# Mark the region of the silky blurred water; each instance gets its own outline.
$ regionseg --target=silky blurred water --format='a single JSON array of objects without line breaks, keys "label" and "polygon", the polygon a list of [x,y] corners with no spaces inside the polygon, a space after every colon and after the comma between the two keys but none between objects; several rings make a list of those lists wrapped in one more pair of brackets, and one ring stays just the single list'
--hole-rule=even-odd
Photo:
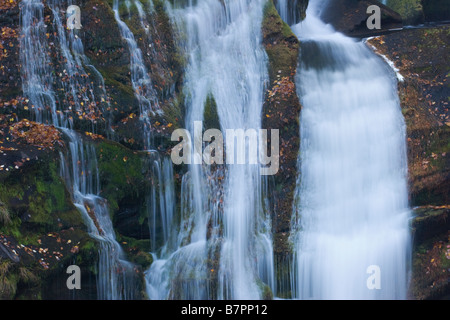
[{"label": "silky blurred water", "polygon": [[[322,0],[310,1],[305,21],[291,27],[302,43],[300,62],[297,79],[298,93],[303,107],[300,120],[301,151],[298,160],[299,175],[292,224],[293,228],[291,237],[294,247],[294,261],[292,271],[292,290],[294,299],[406,299],[410,239],[408,222],[410,215],[407,192],[407,170],[404,120],[400,109],[395,76],[390,68],[361,42],[346,37],[319,20]],[[380,268],[381,289],[369,289],[367,281],[372,274],[369,267],[373,265]]]}]

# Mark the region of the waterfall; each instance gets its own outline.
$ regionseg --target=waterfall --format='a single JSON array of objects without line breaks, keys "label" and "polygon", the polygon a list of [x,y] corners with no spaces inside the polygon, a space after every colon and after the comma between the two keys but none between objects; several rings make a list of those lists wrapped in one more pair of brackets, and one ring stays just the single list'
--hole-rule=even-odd
[{"label": "waterfall", "polygon": [[[84,48],[81,40],[75,30],[66,33],[66,29],[63,23],[64,18],[61,14],[66,8],[74,2],[70,1],[62,2],[58,0],[49,0],[48,5],[52,12],[53,16],[53,25],[56,26],[57,38],[59,42],[59,49],[63,63],[59,68],[62,69],[60,73],[59,82],[65,95],[64,104],[69,105],[68,110],[63,110],[61,117],[64,117],[64,111],[68,111],[76,116],[91,119],[92,131],[95,132],[94,122],[96,124],[98,118],[102,117],[107,114],[106,107],[108,106],[109,101],[104,84],[104,80],[100,73],[89,61],[84,52]],[[62,119],[68,122],[60,124],[65,127],[72,126],[72,122],[71,117]],[[96,78],[91,77],[84,67],[86,66],[95,74]],[[101,111],[101,115],[96,111],[99,107]],[[103,104],[105,108],[101,108]]]},{"label": "waterfall", "polygon": [[21,11],[20,20],[21,26],[20,49],[20,58],[22,65],[22,89],[25,96],[27,96],[32,103],[32,109],[36,121],[44,123],[49,121],[58,126],[58,122],[57,108],[53,83],[52,69],[49,64],[51,59],[49,49],[49,45],[46,38],[47,28],[44,19],[44,5],[42,0],[27,0],[21,2]]},{"label": "waterfall", "polygon": [[[74,205],[78,208],[85,221],[91,236],[99,242],[99,257],[97,287],[99,299],[135,299],[136,279],[134,266],[126,260],[121,248],[115,238],[115,233],[111,222],[106,200],[98,196],[100,192],[98,165],[94,147],[85,143],[80,136],[71,129],[72,123],[63,113],[57,110],[56,94],[52,86],[53,83],[50,46],[46,39],[47,28],[43,15],[44,5],[42,0],[23,0],[21,4],[21,33],[20,54],[22,65],[23,90],[33,106],[33,111],[37,121],[48,122],[58,127],[65,135],[69,142],[70,162],[66,160],[66,156],[60,152],[60,160],[61,175],[70,189]],[[77,110],[89,102],[96,104],[97,99],[94,95],[94,90],[83,66],[88,61],[83,52],[81,42],[73,31],[65,31],[58,6],[61,2],[48,1],[54,17],[53,23],[59,40],[59,48],[63,57],[65,74],[68,80],[65,96],[71,96]],[[51,118],[45,115],[50,109]],[[100,73],[96,73],[100,80],[103,83]],[[103,86],[102,92],[106,93]]]},{"label": "waterfall", "polygon": [[[410,247],[408,198],[407,193],[407,170],[404,120],[400,109],[395,76],[386,64],[361,42],[356,41],[336,32],[320,20],[320,0],[310,1],[304,21],[292,27],[302,43],[297,85],[298,91],[303,107],[300,120],[301,151],[298,161],[299,175],[296,188],[296,198],[292,221],[293,230],[291,236],[295,256],[292,271],[292,290],[294,299],[406,299],[408,264]],[[378,270],[379,283],[374,289],[370,284],[374,270]]]},{"label": "waterfall", "polygon": [[304,2],[306,2],[309,0],[274,0],[276,8],[279,14],[283,21],[290,25],[296,24],[302,19],[301,14],[301,10],[304,10]]},{"label": "waterfall", "polygon": [[[131,79],[133,89],[137,100],[138,100],[140,112],[140,118],[144,124],[144,148],[149,150],[151,145],[150,138],[150,132],[151,126],[149,117],[153,114],[163,112],[159,107],[157,96],[147,69],[144,62],[143,54],[136,41],[134,35],[125,22],[121,18],[119,11],[119,0],[114,0],[113,5],[114,16],[119,27],[123,39],[125,40],[129,50]],[[137,7],[140,19],[141,25],[147,30],[144,20],[144,12],[142,5],[139,1],[134,1],[135,6]],[[127,1],[126,2],[127,8],[132,4]]]},{"label": "waterfall", "polygon": [[[181,217],[178,229],[173,235],[176,239],[176,247],[159,256],[147,272],[148,292],[151,299],[260,299],[268,288],[274,290],[273,253],[270,220],[263,206],[263,187],[265,180],[261,178],[258,165],[219,165],[214,168],[203,165],[190,164],[188,172],[182,177],[181,196]],[[182,36],[180,40],[188,60],[185,82],[187,112],[186,127],[192,133],[194,121],[203,121],[204,106],[209,96],[213,97],[216,104],[221,129],[257,129],[261,127],[261,116],[265,84],[267,80],[267,58],[261,43],[261,24],[265,0],[204,0],[167,8],[177,32]]]},{"label": "waterfall", "polygon": [[155,154],[156,158],[152,162],[151,166],[153,179],[154,182],[150,191],[150,194],[148,207],[150,212],[149,217],[149,224],[152,246],[151,251],[155,252],[164,245],[166,249],[173,246],[167,244],[174,239],[170,237],[172,231],[176,199],[174,187],[174,177],[172,163],[169,158],[162,158],[157,154]]},{"label": "waterfall", "polygon": [[137,297],[137,281],[134,265],[127,261],[124,253],[116,239],[106,200],[99,196],[100,186],[97,158],[94,146],[85,144],[77,133],[69,129],[61,129],[69,139],[69,144],[71,159],[72,172],[68,172],[64,155],[60,153],[61,163],[61,175],[70,186],[74,204],[80,212],[88,228],[88,232],[99,243],[99,259],[97,279],[97,298],[101,300],[112,300],[133,299]]}]

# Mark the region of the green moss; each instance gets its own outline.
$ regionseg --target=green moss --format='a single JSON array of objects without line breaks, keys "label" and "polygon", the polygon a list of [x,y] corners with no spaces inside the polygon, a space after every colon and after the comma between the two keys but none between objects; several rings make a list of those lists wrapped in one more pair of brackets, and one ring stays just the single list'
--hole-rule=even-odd
[{"label": "green moss", "polygon": [[57,167],[55,162],[49,163],[46,171],[41,171],[35,172],[34,178],[35,190],[33,187],[33,194],[30,198],[28,210],[31,216],[30,222],[42,225],[45,229],[45,231],[54,230],[54,226],[58,224],[58,220],[63,220],[65,225],[70,226],[78,226],[83,224],[81,216],[74,207],[70,199],[70,196],[58,172]]},{"label": "green moss", "polygon": [[118,143],[106,140],[102,140],[96,144],[97,153],[99,157],[98,163],[100,174],[100,185],[102,186],[101,195],[108,200],[110,208],[114,211],[119,208],[119,203],[126,198],[137,199],[135,198],[144,197],[146,188],[146,181],[143,175],[145,168],[145,164],[144,160],[147,155],[144,153],[134,152]]},{"label": "green moss", "polygon": [[98,243],[94,240],[90,238],[85,238],[81,243],[79,247],[80,249],[79,254],[76,255],[75,261],[78,266],[84,266],[88,269],[91,274],[96,275],[98,274],[98,267],[97,269],[98,261],[98,257],[99,247]]},{"label": "green moss", "polygon": [[105,82],[105,86],[109,87],[112,100],[123,109],[130,106],[136,106],[133,108],[137,108],[137,103],[134,94],[129,75],[129,65],[110,65],[106,67],[98,67],[99,72],[101,73],[103,77]]},{"label": "green moss", "polygon": [[4,203],[0,200],[0,225],[2,226],[6,226],[11,223],[11,217],[8,209]]},{"label": "green moss", "polygon": [[9,175],[0,185],[0,201],[5,205],[1,208],[8,210],[10,221],[7,225],[0,225],[0,232],[8,235],[12,235],[19,242],[25,244],[36,244],[40,234],[65,228],[74,227],[80,227],[84,228],[84,223],[80,214],[71,201],[70,195],[63,181],[59,175],[56,160],[50,157],[37,162]]},{"label": "green moss", "polygon": [[[299,44],[298,40],[290,28],[280,17],[272,1],[268,1],[264,9],[264,16],[262,24],[263,39],[265,46],[266,52],[269,58],[269,71],[270,79],[276,79],[277,74],[281,77],[290,76],[292,71],[290,67],[294,66],[295,67],[297,63]],[[281,74],[277,72],[281,70]]]},{"label": "green moss", "polygon": [[257,284],[260,290],[261,294],[261,299],[264,300],[273,300],[273,295],[272,291],[269,286],[258,279],[257,282]]},{"label": "green moss", "polygon": [[0,299],[2,300],[6,299],[8,300],[17,298],[16,295],[21,288],[25,287],[29,290],[33,290],[39,287],[41,279],[37,274],[39,273],[35,265],[25,267],[7,260],[2,260],[0,257]]},{"label": "green moss", "polygon": [[182,94],[181,94],[175,98],[168,104],[164,104],[162,107],[164,114],[164,118],[168,123],[172,123],[175,127],[175,128],[179,128],[180,126],[183,122],[184,117],[183,113],[184,107],[183,102],[184,104],[184,98]]},{"label": "green moss", "polygon": [[204,109],[203,120],[204,128],[207,129],[220,129],[220,123],[218,114],[217,109],[217,105],[213,95],[209,94],[206,99]]},{"label": "green moss", "polygon": [[144,270],[148,269],[153,262],[153,256],[149,253],[150,249],[150,239],[136,239],[131,237],[127,237],[119,234],[118,233],[117,238],[125,252],[126,252],[130,261],[137,265],[141,266]]},{"label": "green moss", "polygon": [[423,14],[421,0],[388,0],[387,5],[392,9],[401,15],[404,24],[408,24],[420,22],[423,18]]}]

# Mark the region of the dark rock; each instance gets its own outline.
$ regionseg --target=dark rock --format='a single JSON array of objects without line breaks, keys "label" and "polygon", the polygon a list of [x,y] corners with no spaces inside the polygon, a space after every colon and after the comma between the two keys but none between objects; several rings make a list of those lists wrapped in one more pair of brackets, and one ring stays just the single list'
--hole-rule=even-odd
[{"label": "dark rock", "polygon": [[[268,130],[269,137],[271,129],[279,129],[280,155],[278,172],[273,176],[268,176],[270,195],[266,195],[270,198],[268,210],[272,211],[275,257],[276,261],[290,254],[288,239],[297,173],[297,158],[300,146],[299,131],[299,118],[301,107],[296,91],[295,79],[300,45],[299,41],[287,24],[283,22],[273,4],[269,2],[265,9],[263,24],[263,44],[269,58],[269,83],[263,110],[262,127]],[[277,282],[285,282],[289,272],[277,274]],[[288,297],[287,293],[278,292],[278,293]]]},{"label": "dark rock", "polygon": [[121,206],[119,210],[115,215],[115,222],[114,220],[115,229],[121,234],[125,236],[130,237],[137,239],[149,239],[150,235],[148,222],[145,218],[145,221],[140,221],[141,217],[140,210],[139,206],[135,205],[134,207],[129,207]]},{"label": "dark rock", "polygon": [[412,222],[413,233],[413,237],[415,245],[420,245],[426,241],[431,239],[440,235],[445,235],[450,229],[450,207],[419,207],[413,210],[415,216]]},{"label": "dark rock", "polygon": [[411,299],[427,300],[448,299],[450,292],[450,206],[437,207],[427,206],[414,209],[415,217],[412,222],[413,233],[414,237],[412,257],[412,276],[410,284],[409,297]]},{"label": "dark rock", "polygon": [[[339,1],[328,1],[324,7],[321,14],[322,20],[332,25],[338,31],[343,33],[348,36],[355,37],[366,37],[378,35],[390,32],[390,30],[395,29],[402,28],[402,19],[400,15],[391,9],[376,0],[343,0]],[[381,11],[381,29],[377,30],[377,29],[370,30],[367,26],[367,20],[370,15],[366,13],[367,9],[371,5],[376,5],[380,7]]]},{"label": "dark rock", "polygon": [[411,29],[383,36],[370,42],[381,53],[387,56],[395,65],[405,79],[398,84],[400,101],[407,128],[408,159],[410,199],[412,206],[441,205],[446,205],[450,203],[450,146],[448,142],[450,138],[450,128],[448,104],[448,61],[449,53],[448,46],[450,34],[448,25],[436,28],[418,29]]},{"label": "dark rock", "polygon": [[19,256],[15,255],[9,248],[0,243],[0,261],[2,257],[4,259],[9,259],[14,262],[19,262],[20,260]]},{"label": "dark rock", "polygon": [[448,0],[422,0],[422,4],[425,21],[427,22],[450,21],[450,4]]}]

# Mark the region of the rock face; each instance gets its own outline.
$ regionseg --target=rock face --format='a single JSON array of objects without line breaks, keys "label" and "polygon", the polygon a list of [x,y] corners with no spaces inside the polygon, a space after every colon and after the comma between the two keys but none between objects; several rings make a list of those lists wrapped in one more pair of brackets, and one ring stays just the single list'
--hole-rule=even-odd
[{"label": "rock face", "polygon": [[[297,174],[297,159],[300,141],[299,136],[299,116],[301,108],[296,91],[295,79],[300,43],[287,24],[281,20],[273,4],[269,2],[265,9],[265,14],[263,24],[263,43],[269,58],[269,84],[263,111],[263,128],[279,130],[280,140],[280,154],[279,171],[275,176],[270,178],[272,192],[274,245],[276,265],[279,267],[286,266],[290,253],[290,247],[288,241]],[[277,276],[280,283],[284,278],[289,277],[286,273],[288,269],[278,269]]]},{"label": "rock face", "polygon": [[440,298],[450,294],[449,277],[450,257],[447,253],[450,243],[450,227],[448,223],[448,205],[450,201],[450,128],[448,104],[449,81],[448,76],[448,45],[450,38],[450,28],[446,26],[437,28],[408,30],[376,38],[370,41],[377,51],[392,60],[404,79],[398,85],[401,105],[407,128],[410,201],[413,207],[417,207],[414,211],[416,217],[412,225],[414,234],[413,271],[410,292],[411,298],[420,299]]},{"label": "rock face", "polygon": [[447,205],[450,201],[449,195],[450,187],[450,158],[449,149],[450,127],[448,105],[448,92],[450,84],[448,82],[448,42],[450,38],[450,27],[438,27],[440,28],[408,30],[375,39],[371,42],[379,51],[393,61],[401,74],[405,79],[399,83],[399,95],[407,127],[409,172],[411,201],[412,206],[433,205]]},{"label": "rock face", "polygon": [[[70,195],[70,188],[60,176],[60,154],[69,152],[67,141],[56,127],[32,122],[31,104],[22,94],[19,49],[19,0],[0,0],[0,293],[0,299],[93,299],[97,297],[96,279],[99,254],[97,242],[87,233],[87,228]],[[372,44],[395,63],[406,80],[398,85],[408,133],[411,203],[419,207],[413,227],[415,233],[414,272],[411,297],[419,299],[441,297],[448,293],[445,271],[448,267],[449,174],[448,59],[449,27],[434,29],[411,30],[375,39]],[[149,167],[154,158],[141,150],[143,146],[142,123],[139,118],[139,107],[132,88],[129,67],[130,56],[116,23],[110,0],[81,0],[84,31],[81,36],[86,56],[104,78],[110,108],[96,111],[100,116],[93,121],[82,116],[74,118],[74,129],[79,132],[84,142],[96,150],[101,188],[100,196],[106,199],[118,240],[130,262],[135,263],[142,283],[142,272],[153,262],[149,253],[152,235],[148,225],[148,191],[155,182]],[[299,115],[301,108],[294,81],[301,44],[277,13],[270,0],[265,9],[262,29],[263,41],[269,60],[269,78],[263,111],[263,128],[280,130],[280,168],[278,174],[269,179],[276,266],[286,266],[290,253],[288,238],[297,170],[296,166],[299,147]],[[169,141],[172,130],[183,126],[184,98],[182,90],[184,60],[177,47],[174,32],[164,8],[164,0],[153,0],[153,12],[148,19],[148,33],[143,29],[136,10],[121,10],[122,17],[136,36],[139,48],[145,53],[144,61],[154,83],[162,113],[151,118],[153,144],[160,157],[166,154],[174,144]],[[357,37],[370,35],[365,28],[367,6],[374,3],[381,6],[383,14],[382,27],[387,28],[400,26],[399,16],[376,1],[331,1],[325,17],[348,35]],[[75,263],[81,267],[82,290],[73,292],[66,289],[66,267]],[[446,2],[422,0],[425,21],[445,18],[445,10],[438,10],[436,5]],[[217,127],[217,113],[214,100],[209,99],[205,108],[206,127]],[[45,14],[49,41],[57,43],[51,10],[46,7]],[[296,8],[295,21],[304,17],[307,1],[298,0],[291,2]],[[51,63],[58,71],[62,64],[60,51],[51,51]],[[277,268],[277,280],[281,286],[288,278],[287,269]],[[180,173],[175,172],[176,194],[181,195]],[[279,295],[288,297],[290,293],[280,290]]]},{"label": "rock face", "polygon": [[[88,234],[85,222],[71,200],[70,187],[61,176],[60,153],[68,154],[69,146],[62,133],[53,126],[36,123],[26,119],[33,119],[32,105],[22,93],[19,34],[20,3],[16,0],[0,0],[0,242],[0,299],[97,299],[96,279],[99,255],[96,241]],[[95,87],[95,118],[89,118],[83,113],[73,117],[73,128],[79,132],[85,144],[95,148],[101,188],[99,195],[106,199],[118,241],[122,246],[128,260],[134,263],[143,288],[143,271],[153,262],[149,252],[151,244],[147,216],[147,196],[154,177],[149,172],[149,162],[155,160],[146,152],[142,152],[142,122],[139,118],[139,108],[131,85],[129,55],[125,42],[121,37],[112,9],[112,1],[89,1],[81,1],[83,31],[80,35],[86,56],[104,79],[107,101],[101,100]],[[170,22],[164,8],[164,0],[154,0],[148,34],[140,23],[138,13],[134,8],[127,16],[126,9],[121,11],[126,17],[126,22],[135,35],[139,46],[146,54],[144,61],[153,81],[163,113],[152,118],[152,134],[154,147],[162,157],[169,146],[170,132],[181,125],[183,117],[181,88],[183,59],[178,53]],[[48,32],[49,55],[55,74],[64,73],[62,55],[57,45],[58,39],[52,12],[44,0],[44,17]],[[72,264],[79,265],[83,290],[68,291],[66,267]],[[58,78],[54,84],[56,97],[64,110],[70,105],[60,87],[64,79]],[[89,73],[93,80],[99,78]]]},{"label": "rock face", "polygon": [[[333,25],[335,29],[351,37],[366,37],[383,34],[389,32],[390,29],[402,28],[402,19],[400,15],[388,7],[378,1],[372,0],[343,0],[341,1],[328,1],[322,10],[322,15],[321,17],[324,21]],[[369,16],[366,12],[367,8],[372,5],[376,5],[380,7],[381,11],[381,29],[377,30],[377,29],[370,30],[367,26],[367,20]]]},{"label": "rock face", "polygon": [[422,0],[421,2],[422,4],[425,22],[448,21],[450,20],[450,7],[447,0]]},{"label": "rock face", "polygon": [[387,6],[401,15],[404,25],[415,25],[423,23],[449,21],[450,19],[450,7],[447,0],[387,0],[386,3]]},{"label": "rock face", "polygon": [[387,6],[401,15],[404,25],[408,25],[422,23],[424,20],[423,8],[422,7],[421,0],[387,0],[386,3]]}]

